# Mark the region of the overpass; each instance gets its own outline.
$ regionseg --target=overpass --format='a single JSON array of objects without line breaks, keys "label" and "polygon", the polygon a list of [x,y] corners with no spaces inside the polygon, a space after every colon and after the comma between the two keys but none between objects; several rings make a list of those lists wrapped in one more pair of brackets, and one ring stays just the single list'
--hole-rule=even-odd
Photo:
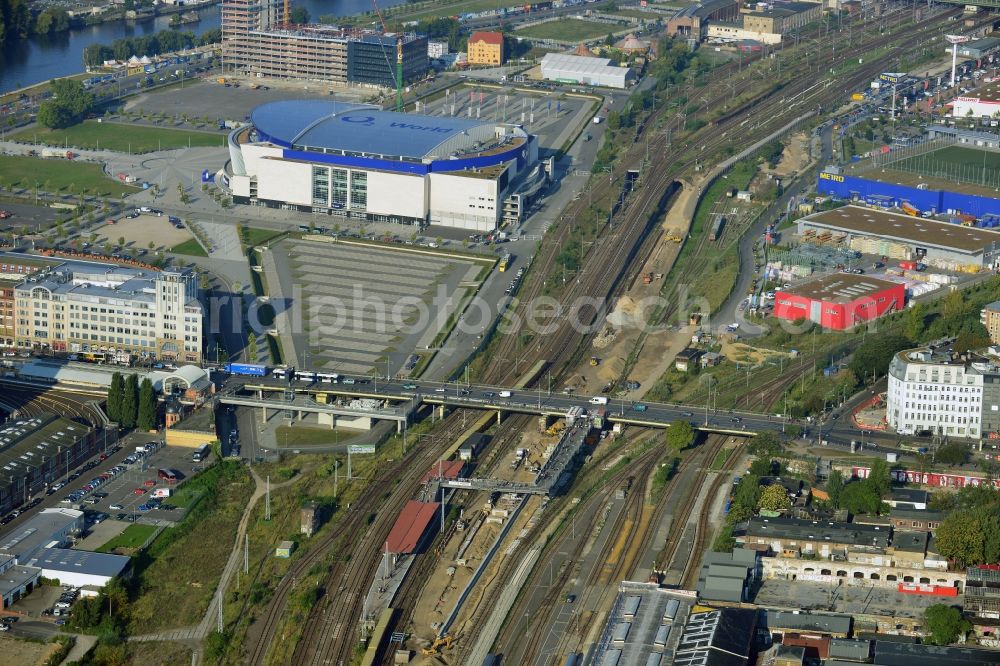
[{"label": "overpass", "polygon": [[[443,414],[445,407],[496,411],[499,422],[503,414],[517,413],[557,418],[565,416],[575,407],[592,416],[601,409],[606,423],[665,429],[674,421],[684,420],[700,431],[739,436],[751,436],[765,430],[780,430],[787,421],[780,416],[753,412],[721,411],[676,404],[648,402],[641,403],[601,397],[602,404],[595,404],[598,398],[530,389],[512,389],[487,385],[433,382],[422,380],[388,380],[370,377],[340,376],[337,382],[286,381],[274,378],[252,378],[232,376],[218,399],[225,404],[320,413],[396,421],[398,430],[406,426],[420,405],[431,405]],[[357,410],[344,404],[344,399],[367,398],[393,406],[382,409]]]}]

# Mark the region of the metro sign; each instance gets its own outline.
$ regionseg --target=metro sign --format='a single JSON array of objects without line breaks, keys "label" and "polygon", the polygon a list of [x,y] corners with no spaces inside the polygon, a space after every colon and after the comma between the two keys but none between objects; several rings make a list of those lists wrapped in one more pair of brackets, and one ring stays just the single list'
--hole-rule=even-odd
[{"label": "metro sign", "polygon": [[890,83],[897,83],[906,76],[906,73],[883,73],[879,75],[879,80]]}]

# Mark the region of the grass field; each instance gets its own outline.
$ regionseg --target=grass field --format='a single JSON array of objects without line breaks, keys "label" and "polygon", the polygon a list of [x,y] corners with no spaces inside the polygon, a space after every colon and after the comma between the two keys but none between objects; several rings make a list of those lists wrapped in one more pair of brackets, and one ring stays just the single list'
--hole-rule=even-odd
[{"label": "grass field", "polygon": [[946,179],[991,187],[996,187],[1000,180],[1000,153],[986,150],[979,150],[955,146],[950,146],[932,152],[903,159],[889,164],[887,168]]},{"label": "grass field", "polygon": [[253,247],[264,243],[273,238],[280,235],[284,232],[278,230],[247,227],[244,232],[246,241],[245,247]]},{"label": "grass field", "polygon": [[711,470],[722,470],[726,463],[728,459],[731,452],[729,449],[721,449],[717,454],[711,466]]},{"label": "grass field", "polygon": [[61,147],[65,146],[89,149],[105,149],[120,152],[145,153],[163,149],[206,146],[224,146],[225,137],[221,134],[206,132],[134,125],[122,123],[105,123],[92,120],[65,129],[53,130],[39,128],[26,130],[10,136],[12,139]]},{"label": "grass field", "polygon": [[208,256],[204,249],[200,244],[197,239],[192,238],[171,248],[170,253],[199,257],[206,257]]},{"label": "grass field", "polygon": [[138,548],[156,531],[156,527],[151,525],[137,524],[131,524],[121,534],[105,543],[97,549],[97,552],[108,553],[113,552],[116,548],[134,549]]},{"label": "grass field", "polygon": [[540,39],[548,39],[579,42],[605,36],[621,27],[572,18],[564,18],[556,21],[552,21],[522,29],[516,30],[515,34],[519,36]]},{"label": "grass field", "polygon": [[276,431],[276,441],[283,446],[289,446],[300,445],[304,446],[315,445],[332,445],[336,443],[342,443],[357,436],[357,431],[350,430],[303,426],[279,426]]},{"label": "grass field", "polygon": [[86,190],[87,194],[115,197],[138,191],[106,176],[99,165],[87,163],[76,163],[68,160],[25,157],[4,157],[0,162],[0,185],[7,187],[33,188],[37,185],[42,191],[80,193]]}]

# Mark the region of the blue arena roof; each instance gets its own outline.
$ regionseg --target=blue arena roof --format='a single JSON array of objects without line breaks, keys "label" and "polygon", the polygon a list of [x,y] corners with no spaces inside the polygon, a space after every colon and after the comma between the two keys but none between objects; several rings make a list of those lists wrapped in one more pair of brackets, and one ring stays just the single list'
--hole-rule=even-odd
[{"label": "blue arena roof", "polygon": [[[399,113],[384,111],[372,106],[320,100],[291,100],[263,104],[252,111],[251,120],[261,139],[286,148],[310,148],[371,155],[397,156],[406,158],[421,159],[431,156],[444,157],[442,144],[449,143],[448,151],[460,150],[472,145],[485,134],[484,128],[490,128],[488,133],[492,134],[492,124],[476,120]],[[464,135],[468,141],[452,141]]]}]

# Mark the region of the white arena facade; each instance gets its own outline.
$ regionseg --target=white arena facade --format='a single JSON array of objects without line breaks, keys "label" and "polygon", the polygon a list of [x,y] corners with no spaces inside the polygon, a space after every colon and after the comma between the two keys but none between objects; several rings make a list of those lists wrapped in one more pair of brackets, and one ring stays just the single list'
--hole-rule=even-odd
[{"label": "white arena facade", "polygon": [[407,114],[384,111],[374,106],[319,100],[292,100],[263,104],[252,111],[249,125],[232,132],[229,138],[230,160],[227,176],[234,202],[341,216],[360,220],[420,225],[432,224],[483,232],[492,231],[520,205],[514,192],[525,183],[546,177],[538,161],[538,139],[519,126],[472,119]]}]

